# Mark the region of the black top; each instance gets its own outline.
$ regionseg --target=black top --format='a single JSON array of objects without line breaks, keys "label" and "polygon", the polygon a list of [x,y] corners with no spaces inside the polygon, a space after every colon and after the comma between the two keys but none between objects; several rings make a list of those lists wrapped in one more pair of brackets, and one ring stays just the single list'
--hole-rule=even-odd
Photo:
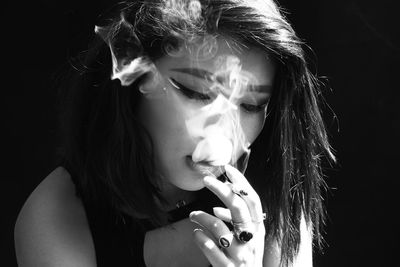
[{"label": "black top", "polygon": [[[61,165],[70,173],[72,181],[74,182],[77,194],[81,199],[85,209],[95,248],[97,264],[98,267],[109,266],[145,266],[143,254],[144,238],[146,232],[156,228],[147,219],[133,219],[127,215],[122,215],[112,210],[94,204],[86,201],[84,197],[80,197],[81,192],[78,192],[78,185],[77,176],[64,160]],[[213,215],[212,207],[219,206],[224,206],[220,200],[207,189],[200,190],[200,196],[199,200],[182,207],[169,212],[170,222],[175,222],[187,218],[190,212],[196,210],[202,210]],[[205,199],[207,201],[200,201]]]}]

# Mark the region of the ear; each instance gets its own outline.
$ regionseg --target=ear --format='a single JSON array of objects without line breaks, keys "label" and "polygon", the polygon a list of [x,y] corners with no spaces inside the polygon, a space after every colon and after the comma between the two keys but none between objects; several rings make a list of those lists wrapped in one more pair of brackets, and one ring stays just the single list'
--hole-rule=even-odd
[{"label": "ear", "polygon": [[138,77],[137,78],[129,87],[130,106],[132,107],[132,111],[136,114],[136,110],[139,105],[140,102],[143,97],[143,93],[140,90],[141,87],[145,86],[146,82],[147,84],[151,78],[152,74],[148,72],[149,73],[144,73]]},{"label": "ear", "polygon": [[129,87],[130,94],[131,100],[131,105],[133,108],[134,113],[139,105],[139,103],[143,98],[150,99],[162,99],[166,94],[165,80],[162,77],[155,66],[149,71],[145,72],[136,77],[132,84]]}]

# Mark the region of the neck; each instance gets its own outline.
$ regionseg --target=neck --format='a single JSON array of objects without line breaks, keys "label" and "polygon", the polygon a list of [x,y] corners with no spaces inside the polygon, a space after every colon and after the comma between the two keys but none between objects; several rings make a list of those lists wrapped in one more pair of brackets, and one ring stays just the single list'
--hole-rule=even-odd
[{"label": "neck", "polygon": [[162,195],[164,199],[165,199],[167,203],[163,205],[162,204],[162,209],[166,211],[169,211],[175,209],[179,206],[185,205],[189,203],[190,203],[196,199],[196,192],[194,191],[187,191],[179,188],[170,184],[163,186]]}]

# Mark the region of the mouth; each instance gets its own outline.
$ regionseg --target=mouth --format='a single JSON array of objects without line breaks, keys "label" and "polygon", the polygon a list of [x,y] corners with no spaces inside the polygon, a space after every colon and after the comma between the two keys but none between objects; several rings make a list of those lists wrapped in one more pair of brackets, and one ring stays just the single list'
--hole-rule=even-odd
[{"label": "mouth", "polygon": [[217,177],[223,173],[223,166],[215,166],[206,161],[195,162],[193,161],[191,156],[186,156],[186,162],[187,164],[193,171],[201,173],[203,175],[209,175]]}]

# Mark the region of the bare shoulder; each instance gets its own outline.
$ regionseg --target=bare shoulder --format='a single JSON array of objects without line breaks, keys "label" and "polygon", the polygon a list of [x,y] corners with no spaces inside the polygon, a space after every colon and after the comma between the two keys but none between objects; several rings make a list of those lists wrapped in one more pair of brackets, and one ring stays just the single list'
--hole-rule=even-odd
[{"label": "bare shoulder", "polygon": [[27,199],[18,216],[14,231],[16,253],[19,266],[96,266],[94,247],[84,208],[79,198],[75,196],[75,188],[73,183],[67,170],[60,166],[50,173],[36,188]]}]

